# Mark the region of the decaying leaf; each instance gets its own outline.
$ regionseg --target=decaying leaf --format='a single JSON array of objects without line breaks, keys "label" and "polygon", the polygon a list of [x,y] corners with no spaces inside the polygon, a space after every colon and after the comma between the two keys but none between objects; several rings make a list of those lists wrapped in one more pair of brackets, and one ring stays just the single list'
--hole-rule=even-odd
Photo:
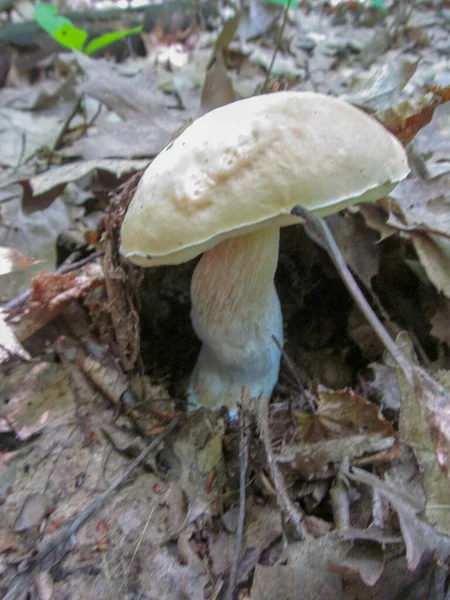
[{"label": "decaying leaf", "polygon": [[10,355],[15,355],[25,360],[30,360],[30,355],[22,346],[19,342],[12,328],[5,320],[5,313],[0,309],[0,363],[6,362],[9,358]]},{"label": "decaying leaf", "polygon": [[376,207],[363,206],[360,210],[368,225],[381,233],[382,239],[388,237],[398,230],[403,236],[411,239],[421,264],[425,270],[428,277],[438,291],[450,298],[450,199],[448,193],[450,178],[447,174],[428,182],[413,176],[399,185],[391,195],[392,199],[388,203],[380,201]]},{"label": "decaying leaf", "polygon": [[11,248],[0,246],[0,276],[15,271],[25,271],[31,266],[40,262],[40,260],[25,256],[14,248]]},{"label": "decaying leaf", "polygon": [[[425,514],[427,518],[438,530],[450,536],[450,522],[448,517],[450,490],[450,481],[448,474],[450,467],[450,393],[440,383],[429,376],[421,367],[414,365],[415,386],[413,390],[400,371],[397,372],[401,394],[401,405],[399,427],[400,438],[410,445],[423,473],[423,481],[426,497],[425,508]],[[411,342],[406,334],[401,334],[396,340],[413,363],[414,354]]]},{"label": "decaying leaf", "polygon": [[172,118],[166,108],[164,100],[164,94],[158,89],[155,70],[152,65],[134,77],[130,78],[119,74],[113,64],[103,59],[97,60],[80,53],[70,55],[67,62],[77,62],[88,78],[79,85],[79,90],[97,99],[125,120],[136,118],[144,118],[148,124],[154,119],[158,119],[161,123],[163,118]]},{"label": "decaying leaf", "polygon": [[352,473],[346,473],[350,479],[369,485],[385,496],[398,513],[401,531],[406,545],[408,565],[410,570],[414,571],[427,551],[434,553],[443,561],[447,560],[450,555],[450,537],[440,535],[425,521],[418,517],[423,509],[423,504],[415,497],[406,490],[402,489],[397,481],[383,481],[375,476],[359,468],[354,468]]},{"label": "decaying leaf", "polygon": [[19,547],[19,536],[15,533],[13,531],[5,521],[0,522],[0,554],[1,554],[10,550],[17,550]]},{"label": "decaying leaf", "polygon": [[450,348],[450,300],[443,297],[438,306],[437,311],[431,320],[432,328],[431,333],[442,342],[447,344]]},{"label": "decaying leaf", "polygon": [[74,300],[81,297],[89,291],[96,289],[104,284],[104,278],[102,268],[98,263],[89,263],[80,269],[77,275],[73,273],[61,274],[42,272],[32,280],[32,286],[30,299],[22,313],[14,318],[13,329],[18,340],[22,341],[26,339],[60,314]]},{"label": "decaying leaf", "polygon": [[[92,356],[93,344],[91,341],[91,352],[87,352],[77,343],[66,335],[64,338],[57,341],[56,350],[60,356],[64,356],[66,360],[75,364],[80,370],[113,404],[119,408],[121,407],[122,397],[129,386],[124,376],[113,361],[98,351]],[[70,313],[66,315],[69,322],[71,318],[76,318],[76,313],[71,315]]]},{"label": "decaying leaf", "polygon": [[209,69],[206,74],[201,97],[201,105],[202,115],[214,109],[232,102],[236,99],[231,78],[228,76],[222,49],[216,55],[214,63]]},{"label": "decaying leaf", "polygon": [[378,407],[347,388],[340,391],[321,389],[316,414],[296,411],[297,430],[293,441],[284,441],[276,455],[277,461],[290,471],[306,478],[318,478],[329,477],[333,471],[332,465],[339,463],[346,457],[354,464],[367,464],[389,461],[398,454],[399,450],[394,431],[389,423],[379,414]]},{"label": "decaying leaf", "polygon": [[[416,136],[411,146],[411,154],[420,170],[423,177],[427,180],[431,180],[443,174],[450,172],[450,149],[449,128],[448,124],[450,116],[450,105],[445,99],[444,103],[437,107],[429,124],[420,131]],[[442,101],[442,96],[437,99]]]},{"label": "decaying leaf", "polygon": [[[266,506],[250,505],[246,511],[244,537],[242,551],[242,559],[238,568],[238,581],[246,580],[249,574],[258,562],[262,553],[277,539],[281,538],[282,529],[279,511],[276,506],[264,505]],[[209,548],[209,554],[212,561],[213,572],[217,575],[221,575],[229,569],[236,551],[236,536],[221,530],[218,536],[210,539]],[[229,516],[228,512],[223,519]]]},{"label": "decaying leaf", "polygon": [[334,573],[346,579],[356,576],[359,576],[366,586],[373,587],[381,577],[384,570],[385,557],[381,547],[368,544],[364,545],[355,545],[350,551],[347,557],[337,561],[329,560],[327,564],[328,568]]},{"label": "decaying leaf", "polygon": [[34,364],[19,365],[10,377],[5,379],[1,388],[2,393],[8,398],[8,402],[3,406],[1,412],[13,429],[18,439],[25,440],[38,433],[45,428],[54,429],[67,419],[68,415],[73,414],[75,410],[74,397],[67,375],[59,365],[45,362]]},{"label": "decaying leaf", "polygon": [[444,103],[449,101],[448,87],[442,90],[435,90],[435,92],[422,98],[418,106],[413,106],[408,102],[392,105],[383,110],[377,112],[376,116],[405,146],[411,142],[419,132],[430,123],[437,107]]},{"label": "decaying leaf", "polygon": [[327,221],[347,264],[369,290],[371,287],[371,280],[378,272],[380,264],[379,247],[376,243],[376,233],[369,230],[360,216],[349,213],[336,215]]},{"label": "decaying leaf", "polygon": [[337,535],[330,534],[318,539],[310,539],[289,545],[275,566],[267,566],[257,565],[255,572],[251,593],[251,600],[271,600],[278,598],[294,599],[299,597],[299,593],[301,589],[301,596],[313,600],[324,598],[328,600],[344,600],[343,586],[341,578],[329,570],[327,565],[329,560],[337,561],[347,556],[351,544],[340,540]]},{"label": "decaying leaf", "polygon": [[66,164],[58,167],[54,167],[45,172],[35,176],[30,179],[31,190],[35,196],[39,195],[72,181],[76,181],[98,170],[103,170],[112,173],[118,178],[125,174],[141,170],[147,167],[149,162],[148,159],[140,159],[132,160],[112,158],[113,159],[96,159]]},{"label": "decaying leaf", "polygon": [[49,506],[49,499],[44,493],[34,493],[27,496],[14,525],[14,531],[18,533],[26,530],[32,527],[36,527],[40,525],[48,510]]},{"label": "decaying leaf", "polygon": [[427,273],[430,280],[434,285],[438,292],[442,292],[448,298],[450,298],[450,240],[442,239],[435,236],[429,236],[415,232],[411,232],[410,235],[421,263]]},{"label": "decaying leaf", "polygon": [[381,406],[391,410],[398,411],[401,405],[401,394],[398,382],[397,373],[395,369],[387,365],[377,363],[373,363],[369,365],[374,374],[374,380],[370,385],[371,387],[376,393]]},{"label": "decaying leaf", "polygon": [[395,60],[391,60],[367,76],[360,77],[352,82],[350,93],[346,94],[345,98],[349,101],[359,106],[375,111],[389,108],[398,103],[401,91],[417,69],[418,60],[405,56],[398,56]]},{"label": "decaying leaf", "polygon": [[145,157],[153,158],[171,141],[171,133],[159,127],[157,123],[150,125],[131,121],[112,124],[105,123],[93,135],[87,134],[69,146],[59,151],[58,155],[66,157],[81,157],[86,161],[110,158],[123,159],[141,159]]},{"label": "decaying leaf", "polygon": [[42,115],[10,108],[0,108],[0,166],[16,168],[28,161],[37,152],[44,147],[52,148],[59,135],[64,119],[57,111],[54,115]]},{"label": "decaying leaf", "polygon": [[205,415],[200,412],[191,413],[185,422],[181,433],[174,442],[173,447],[175,458],[172,474],[183,490],[189,503],[187,521],[191,522],[204,515],[213,515],[219,513],[223,500],[222,492],[225,474],[223,460],[222,441],[224,426],[222,419],[217,415]]}]

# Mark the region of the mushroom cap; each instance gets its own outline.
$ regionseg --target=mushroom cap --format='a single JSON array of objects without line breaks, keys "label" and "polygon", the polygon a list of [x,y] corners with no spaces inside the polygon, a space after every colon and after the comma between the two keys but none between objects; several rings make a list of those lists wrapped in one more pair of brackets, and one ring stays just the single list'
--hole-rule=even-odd
[{"label": "mushroom cap", "polygon": [[144,173],[126,214],[121,231],[121,254],[140,266],[153,266],[186,262],[229,237],[241,235],[262,228],[297,223],[302,221],[289,213],[296,204],[325,216],[358,202],[373,201],[389,193],[409,172],[406,154],[400,142],[379,123],[359,109],[340,99],[312,92],[280,92],[246,99],[213,110],[195,121],[157,156]]}]

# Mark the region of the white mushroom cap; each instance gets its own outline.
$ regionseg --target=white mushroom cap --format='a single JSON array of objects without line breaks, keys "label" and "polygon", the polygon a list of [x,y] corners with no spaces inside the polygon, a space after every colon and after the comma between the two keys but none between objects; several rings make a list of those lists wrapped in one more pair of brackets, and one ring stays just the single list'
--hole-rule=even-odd
[{"label": "white mushroom cap", "polygon": [[399,141],[380,124],[359,109],[340,99],[311,92],[279,92],[238,101],[210,112],[197,120],[159,154],[147,169],[130,204],[121,231],[121,254],[140,266],[153,266],[186,262],[229,237],[240,235],[272,225],[280,226],[301,222],[289,212],[297,204],[322,215],[329,215],[357,202],[373,201],[389,193],[409,172],[405,151]]}]

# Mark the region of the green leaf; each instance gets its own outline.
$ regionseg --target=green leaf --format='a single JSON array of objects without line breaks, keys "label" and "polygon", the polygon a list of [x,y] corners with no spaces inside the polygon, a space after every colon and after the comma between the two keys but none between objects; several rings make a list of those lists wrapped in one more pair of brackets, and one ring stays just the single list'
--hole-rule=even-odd
[{"label": "green leaf", "polygon": [[[289,1],[290,0],[267,0],[269,3],[279,5],[285,6],[288,5]],[[297,0],[291,0],[291,8],[298,8],[298,5]]]},{"label": "green leaf", "polygon": [[62,46],[71,49],[82,50],[88,36],[86,32],[74,26],[70,20],[57,14],[57,7],[51,4],[45,3],[38,3],[35,7],[34,12],[34,16],[38,24]]},{"label": "green leaf", "polygon": [[383,0],[371,0],[372,5],[373,5],[380,10],[384,12],[387,12],[387,9],[385,5]]},{"label": "green leaf", "polygon": [[111,44],[129,35],[136,34],[142,32],[142,25],[134,28],[126,30],[114,32],[107,33],[103,35],[93,39],[86,47],[84,51],[87,55],[91,55],[98,50]]}]

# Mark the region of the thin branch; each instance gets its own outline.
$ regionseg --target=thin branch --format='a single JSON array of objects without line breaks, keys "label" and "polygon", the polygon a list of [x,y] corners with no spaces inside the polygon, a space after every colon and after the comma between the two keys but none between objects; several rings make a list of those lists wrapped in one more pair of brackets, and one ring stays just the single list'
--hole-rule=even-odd
[{"label": "thin branch", "polygon": [[82,104],[83,96],[81,93],[77,97],[57,137],[56,138],[47,158],[47,167],[49,167],[53,156],[55,152],[59,147],[65,134],[66,134],[69,128],[71,122],[75,116],[80,110]]},{"label": "thin branch", "polygon": [[282,38],[287,21],[288,17],[288,13],[291,5],[291,0],[288,0],[284,10],[283,19],[281,26],[278,33],[274,50],[269,68],[268,68],[264,82],[260,91],[260,95],[261,94],[265,93],[267,87],[270,79],[273,67],[275,62],[276,56],[280,48]]},{"label": "thin branch", "polygon": [[269,403],[268,399],[262,396],[256,401],[258,416],[258,425],[260,433],[260,437],[265,449],[271,477],[274,483],[281,509],[285,511],[295,528],[300,539],[304,539],[303,525],[304,515],[300,509],[296,507],[289,496],[282,473],[279,471],[274,454],[272,450],[270,441],[268,409]]},{"label": "thin branch", "polygon": [[409,383],[412,385],[414,380],[411,366],[408,360],[395,343],[383,325],[362,293],[344,259],[326,223],[322,218],[300,206],[296,206],[292,209],[291,213],[304,219],[312,226],[315,232],[324,243],[327,251],[332,261],[339,273],[343,281],[356,303],[371,325],[379,338],[385,347],[391,354],[403,372]]}]

